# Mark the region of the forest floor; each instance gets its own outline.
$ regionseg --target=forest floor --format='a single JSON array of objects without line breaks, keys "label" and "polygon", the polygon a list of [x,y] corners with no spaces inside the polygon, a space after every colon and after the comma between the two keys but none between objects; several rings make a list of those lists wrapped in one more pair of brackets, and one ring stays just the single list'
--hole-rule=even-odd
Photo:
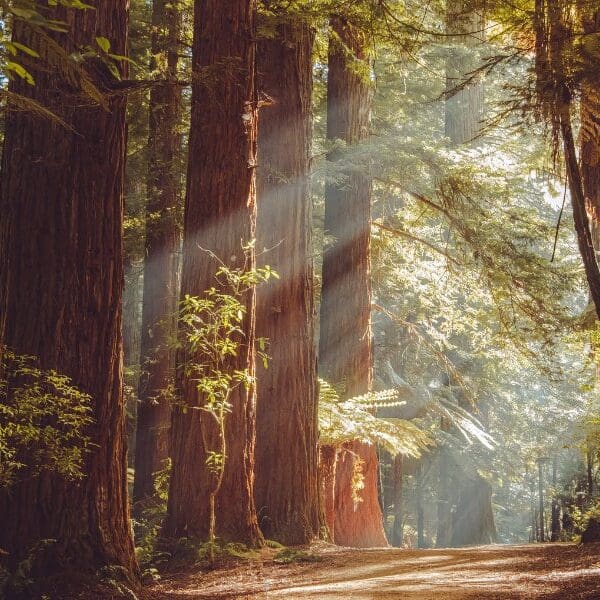
[{"label": "forest floor", "polygon": [[358,550],[321,545],[311,549],[310,553],[297,556],[308,562],[275,563],[272,551],[266,551],[261,559],[236,564],[211,571],[168,575],[147,589],[147,600],[177,600],[289,599],[425,600],[488,600],[505,599],[600,600],[600,544],[581,546],[569,544],[548,544],[544,545],[499,546],[441,550],[412,550],[390,549]]}]

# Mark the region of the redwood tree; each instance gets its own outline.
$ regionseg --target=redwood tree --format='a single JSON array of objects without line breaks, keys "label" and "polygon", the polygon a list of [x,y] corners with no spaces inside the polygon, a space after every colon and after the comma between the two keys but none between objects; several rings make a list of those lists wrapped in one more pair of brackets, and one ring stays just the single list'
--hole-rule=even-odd
[{"label": "redwood tree", "polygon": [[[182,295],[201,296],[211,287],[216,285],[215,275],[221,264],[240,269],[255,267],[254,250],[246,246],[255,238],[255,182],[257,111],[254,76],[255,46],[255,0],[196,0],[194,26],[192,103],[186,200],[185,204]],[[193,536],[206,540],[209,535],[210,495],[216,488],[216,476],[207,463],[208,453],[220,447],[219,432],[212,417],[202,410],[189,410],[189,407],[202,407],[206,401],[198,391],[196,379],[182,371],[178,375],[179,406],[174,410],[171,431],[172,464],[167,517],[164,532],[169,537]],[[256,544],[261,542],[256,515],[253,493],[255,427],[255,395],[252,387],[238,386],[230,396],[231,410],[226,419],[225,435],[227,447],[223,478],[216,500],[217,534],[220,538]],[[242,351],[230,359],[229,369],[254,371],[255,293],[249,292],[243,297],[247,310],[243,325]],[[182,351],[180,365],[195,359]]]},{"label": "redwood tree", "polygon": [[[93,424],[87,433],[94,445],[85,457],[84,478],[77,483],[49,473],[25,479],[0,494],[0,545],[13,561],[25,557],[40,540],[54,540],[35,561],[55,573],[67,568],[88,572],[111,564],[123,567],[130,578],[135,576],[136,566],[128,512],[121,357],[122,239],[122,195],[125,154],[125,98],[114,91],[116,80],[102,59],[89,56],[76,68],[67,56],[83,47],[97,47],[97,39],[109,39],[112,53],[126,53],[127,1],[105,0],[84,11],[48,6],[46,17],[67,22],[70,33],[46,32],[17,20],[12,39],[37,51],[41,57],[26,64],[35,78],[35,85],[14,81],[10,90],[34,100],[62,119],[67,126],[25,110],[7,113],[0,193],[0,341],[17,354],[37,356],[42,369],[53,369],[70,377],[77,387],[91,396]],[[54,49],[57,42],[67,52],[62,57]]]},{"label": "redwood tree", "polygon": [[[324,250],[320,324],[319,358],[321,375],[330,383],[343,387],[345,396],[355,396],[369,391],[372,383],[372,347],[370,322],[371,302],[370,259],[370,219],[371,181],[367,175],[356,170],[347,170],[342,181],[326,185],[325,232],[335,240]],[[375,447],[357,442],[344,444],[335,461],[327,460],[328,470],[335,468],[335,486],[326,486],[325,490],[333,491],[334,498],[324,498],[324,505],[334,507],[326,512],[330,533],[335,543],[358,547],[386,545],[381,509],[378,499],[378,460]],[[351,146],[366,138],[369,133],[372,88],[365,35],[341,16],[331,19],[332,34],[329,46],[327,95],[327,136],[329,140],[340,140]],[[359,470],[362,476],[364,487],[357,502],[354,486]],[[340,151],[333,151],[328,158],[334,162],[342,158]]]},{"label": "redwood tree", "polygon": [[176,1],[154,0],[152,15],[152,68],[156,69],[157,59],[166,61],[166,72],[159,74],[166,80],[152,87],[149,100],[148,175],[147,181],[146,234],[144,264],[144,289],[142,315],[141,358],[142,372],[140,382],[136,437],[134,502],[154,493],[153,473],[164,467],[164,462],[168,456],[168,432],[170,424],[170,404],[165,392],[172,380],[171,341],[173,315],[175,311],[177,298],[177,254],[180,236],[176,217],[178,205],[180,180],[178,167],[180,140],[178,131],[181,109],[181,88],[176,81],[179,46],[180,14]]},{"label": "redwood tree", "polygon": [[311,253],[311,203],[309,182],[312,123],[312,50],[314,33],[305,22],[291,22],[278,25],[275,37],[259,41],[257,62],[259,90],[268,96],[268,106],[261,110],[258,144],[259,149],[257,247],[259,251],[259,264],[269,264],[280,276],[259,288],[257,296],[257,335],[268,340],[268,368],[258,367],[256,478],[255,495],[261,528],[265,536],[285,544],[305,544],[315,537],[319,530],[317,471],[317,401],[316,356],[313,339],[314,333],[313,272]]}]

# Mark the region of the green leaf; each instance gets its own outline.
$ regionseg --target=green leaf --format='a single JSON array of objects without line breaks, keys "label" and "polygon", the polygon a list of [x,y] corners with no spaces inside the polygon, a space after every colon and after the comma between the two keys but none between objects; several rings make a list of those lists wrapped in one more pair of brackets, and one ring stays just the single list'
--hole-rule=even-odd
[{"label": "green leaf", "polygon": [[25,45],[18,42],[13,42],[10,44],[16,48],[27,54],[32,57],[39,58],[39,54],[34,50]]},{"label": "green leaf", "polygon": [[105,37],[99,36],[95,38],[97,44],[103,52],[108,53],[110,49],[111,45],[110,41]]},{"label": "green leaf", "polygon": [[21,65],[17,63],[10,61],[6,61],[6,69],[14,73],[26,81],[31,85],[34,85],[35,82],[31,74]]}]

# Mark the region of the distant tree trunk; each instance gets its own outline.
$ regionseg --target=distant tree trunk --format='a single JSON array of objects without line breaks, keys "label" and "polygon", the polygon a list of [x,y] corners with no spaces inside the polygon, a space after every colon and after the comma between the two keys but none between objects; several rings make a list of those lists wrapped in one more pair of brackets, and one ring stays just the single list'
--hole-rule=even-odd
[{"label": "distant tree trunk", "polygon": [[257,68],[259,90],[267,95],[272,104],[261,111],[258,144],[259,150],[257,240],[259,266],[269,264],[281,277],[259,287],[257,298],[257,336],[268,339],[268,369],[257,365],[257,432],[255,496],[261,529],[266,537],[288,545],[305,544],[318,535],[319,525],[317,398],[316,352],[314,345],[314,311],[311,237],[310,156],[312,132],[312,52],[314,33],[306,23],[279,25],[275,39],[262,39],[258,45]]},{"label": "distant tree trunk", "polygon": [[[125,154],[125,96],[108,95],[103,109],[58,69],[41,58],[30,65],[36,80],[35,87],[17,80],[10,85],[13,91],[34,99],[72,125],[72,132],[38,115],[19,110],[7,114],[0,197],[0,340],[18,354],[38,356],[41,368],[68,375],[79,389],[91,395],[94,421],[88,432],[94,445],[85,459],[85,478],[76,484],[50,473],[20,482],[7,491],[0,491],[0,545],[14,560],[23,559],[37,542],[54,538],[44,557],[36,556],[36,562],[53,574],[68,569],[89,574],[104,566],[120,566],[133,581],[137,571],[129,520],[126,473],[126,446],[122,384],[122,361],[121,308],[123,277],[122,252],[122,197]],[[123,0],[92,2],[96,9],[71,11],[58,7],[48,8],[46,15],[69,23],[69,34],[51,33],[68,53],[86,45],[95,46],[97,36],[109,38],[113,53],[126,54],[127,2]],[[91,82],[104,91],[115,81],[102,63],[90,60],[81,64]],[[22,23],[15,23],[14,40],[44,54],[39,32]]]},{"label": "distant tree trunk", "polygon": [[154,494],[153,473],[163,468],[169,452],[170,403],[164,392],[172,381],[172,350],[170,344],[177,298],[177,257],[180,235],[176,217],[179,198],[179,155],[180,137],[178,133],[181,109],[181,87],[176,83],[179,48],[180,14],[176,0],[154,0],[152,16],[152,69],[156,69],[156,59],[166,60],[166,72],[161,74],[167,81],[152,87],[150,94],[149,115],[148,162],[145,253],[144,258],[144,285],[142,314],[141,365],[135,456],[134,503]]},{"label": "distant tree trunk", "polygon": [[[135,436],[138,404],[137,391],[137,384],[139,377],[140,337],[140,307],[141,301],[140,284],[141,272],[140,263],[134,253],[128,248],[127,240],[124,238],[124,278],[122,318],[123,345],[124,385],[124,395],[126,418],[126,425],[128,448],[128,465],[133,466],[135,461]],[[124,195],[126,199],[128,194],[126,182]],[[127,215],[127,206],[125,202],[125,215]]]},{"label": "distant tree trunk", "polygon": [[417,525],[417,547],[420,549],[426,548],[425,538],[424,523],[423,491],[423,466],[421,463],[418,467],[416,474],[416,503]]},{"label": "distant tree trunk", "polygon": [[[354,171],[346,173],[344,183],[327,185],[325,208],[325,232],[336,240],[324,250],[320,326],[319,362],[323,377],[334,385],[343,385],[345,396],[353,396],[370,391],[372,380],[372,353],[370,319],[371,290],[370,275],[370,216],[371,182],[368,176]],[[349,145],[355,144],[369,135],[371,92],[365,36],[341,17],[334,17],[331,22],[333,34],[330,39],[328,63],[328,83],[327,136],[329,140],[342,140]],[[381,546],[386,542],[378,496],[378,462],[375,448],[358,442],[345,444],[337,461],[337,480],[334,499],[325,499],[325,504],[333,502],[335,507],[334,541],[339,544],[358,547]],[[354,502],[352,484],[357,467],[361,469],[364,483],[359,502]],[[339,160],[339,153],[331,153],[329,161]]]},{"label": "distant tree trunk", "polygon": [[540,459],[538,459],[538,490],[539,512],[538,511],[539,523],[540,541],[545,543],[545,528],[544,505],[544,491],[543,468],[543,461]]},{"label": "distant tree trunk", "polygon": [[450,470],[452,466],[448,450],[442,446],[440,450],[438,463],[439,467],[438,484],[437,525],[436,548],[444,548],[449,546],[452,536],[452,514],[451,487],[452,483]]},{"label": "distant tree trunk", "polygon": [[451,35],[450,41],[457,49],[451,48],[446,64],[445,133],[454,146],[458,146],[470,143],[481,133],[484,115],[484,88],[482,79],[478,76],[474,76],[473,72],[480,66],[475,58],[469,56],[459,49],[460,46],[474,48],[484,40],[484,18],[482,10],[477,10],[469,0],[447,0],[446,17],[446,32]]},{"label": "distant tree trunk", "polygon": [[594,493],[593,463],[594,454],[591,448],[587,448],[586,453],[586,460],[587,482],[587,491],[588,499],[592,500]]},{"label": "distant tree trunk", "polygon": [[460,489],[455,517],[454,515],[451,545],[455,547],[488,544],[495,542],[495,526],[492,505],[490,500],[492,494],[491,485],[482,478],[478,477],[474,479],[465,479],[460,481]]},{"label": "distant tree trunk", "polygon": [[[482,132],[484,115],[484,84],[480,76],[474,76],[473,72],[480,66],[476,57],[467,56],[459,50],[452,50],[446,65],[447,80],[446,84],[447,94],[445,120],[445,131],[453,146],[469,144]],[[493,515],[491,486],[476,473],[465,473],[464,478],[459,476],[457,506],[450,532],[442,527],[442,533],[448,536],[446,541],[442,539],[437,543],[450,541],[451,546],[475,545],[494,541],[496,534]],[[446,21],[447,33],[453,35],[452,42],[457,46],[474,48],[485,40],[484,30],[485,22],[482,6],[463,0],[447,0]],[[443,485],[448,486],[447,475],[442,474]],[[473,411],[473,407],[467,403],[463,408]],[[450,506],[447,506],[445,513],[449,514]]]},{"label": "distant tree trunk", "polygon": [[553,490],[551,514],[551,541],[555,542],[560,541],[561,533],[560,507],[557,486],[558,459],[555,455],[553,459],[552,480]]},{"label": "distant tree trunk", "polygon": [[403,454],[398,454],[393,460],[393,491],[394,519],[392,533],[392,538],[391,542],[394,547],[403,547],[403,527],[404,511],[403,488]]},{"label": "distant tree trunk", "polygon": [[[254,171],[256,160],[257,106],[254,87],[255,0],[197,0],[195,4],[193,59],[192,106],[184,232],[182,295],[202,296],[207,289],[216,284],[215,276],[221,261],[230,268],[251,269],[256,265],[254,251],[244,247],[254,239],[256,211]],[[206,464],[207,452],[220,447],[219,434],[212,417],[199,410],[184,410],[179,406],[173,412],[171,433],[172,465],[167,518],[163,534],[169,537],[194,536],[207,540],[209,532],[210,495],[215,488],[215,475]],[[258,526],[253,493],[255,431],[255,393],[253,387],[237,386],[230,397],[231,411],[227,414],[225,435],[228,448],[222,485],[216,498],[217,536],[224,540],[235,540],[255,545],[263,541]],[[227,365],[231,369],[254,371],[255,293],[250,291],[243,297],[247,310],[243,326],[242,351]],[[203,406],[205,400],[198,391],[195,379],[180,373],[178,384],[181,403],[191,407]],[[180,364],[195,360],[193,356],[182,355]]]}]

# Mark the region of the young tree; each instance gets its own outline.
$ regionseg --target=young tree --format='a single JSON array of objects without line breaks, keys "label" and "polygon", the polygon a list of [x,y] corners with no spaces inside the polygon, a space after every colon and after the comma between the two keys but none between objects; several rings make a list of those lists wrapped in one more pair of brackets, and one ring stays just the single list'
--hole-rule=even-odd
[{"label": "young tree", "polygon": [[271,104],[261,111],[258,141],[259,154],[257,242],[260,263],[270,265],[280,277],[259,288],[257,296],[257,335],[268,340],[268,369],[258,366],[256,472],[255,498],[262,531],[269,538],[287,544],[306,544],[317,535],[319,528],[318,455],[316,354],[314,344],[313,268],[311,254],[311,202],[309,185],[312,126],[312,52],[314,33],[308,24],[288,16],[289,21],[277,26],[274,38],[262,39],[258,45],[257,63],[259,88]]},{"label": "young tree", "polygon": [[[178,132],[181,110],[181,88],[177,82],[180,23],[180,13],[177,1],[154,0],[152,13],[151,66],[165,81],[153,86],[150,92],[149,115],[147,198],[141,352],[142,374],[140,382],[136,437],[134,501],[138,501],[154,493],[153,473],[164,467],[164,462],[168,456],[168,432],[170,424],[170,405],[166,392],[172,380],[171,341],[173,315],[177,299],[177,254],[180,238],[177,216],[180,183],[178,163],[179,159],[180,136]],[[161,62],[167,63],[162,70],[157,64]]]},{"label": "young tree", "polygon": [[[26,63],[36,85],[14,80],[9,90],[37,104],[34,112],[22,110],[7,113],[0,199],[0,342],[17,354],[37,356],[41,369],[53,369],[70,377],[74,385],[91,396],[93,424],[88,430],[93,446],[85,458],[84,478],[76,483],[48,473],[22,480],[0,495],[0,545],[15,561],[27,555],[42,540],[54,540],[36,560],[36,565],[58,572],[66,568],[89,572],[111,564],[121,566],[132,580],[136,576],[136,567],[127,500],[126,460],[121,359],[122,235],[122,195],[125,154],[125,97],[118,92],[114,69],[123,70],[125,62],[113,62],[105,50],[122,55],[126,52],[127,2],[123,0],[93,2],[93,8],[73,10],[63,4],[47,8],[46,17],[67,23],[69,34],[46,30],[17,18],[13,28],[13,40],[40,54]],[[40,106],[54,113],[52,119],[40,115]],[[69,55],[81,52],[83,61],[76,64]]]},{"label": "young tree", "polygon": [[[327,184],[325,208],[325,233],[335,240],[324,250],[320,326],[319,362],[322,375],[330,383],[343,387],[345,396],[358,395],[370,391],[372,380],[370,249],[370,216],[371,182],[368,176],[354,169],[344,173],[344,182]],[[327,138],[332,141],[340,140],[350,146],[366,138],[369,133],[372,90],[367,52],[367,36],[342,17],[332,17],[328,62]],[[375,447],[356,442],[347,443],[335,461],[336,481],[333,499],[324,497],[324,504],[333,506],[334,519],[327,523],[335,543],[359,547],[386,545],[378,496],[378,460]],[[364,487],[357,502],[356,484],[359,473]],[[328,157],[333,162],[340,160],[343,153],[334,150]]]},{"label": "young tree", "polygon": [[[184,232],[182,295],[203,296],[206,290],[216,285],[215,274],[222,264],[235,269],[253,269],[256,264],[252,244],[255,234],[255,184],[257,113],[254,76],[255,46],[255,0],[233,0],[224,4],[218,0],[196,0],[194,22],[192,106]],[[185,369],[186,363],[195,363],[195,358],[182,351],[180,363],[183,367],[178,377],[180,405],[174,408],[171,431],[172,465],[165,535],[170,537],[195,536],[206,540],[209,536],[212,510],[209,497],[219,488],[215,502],[217,535],[223,539],[242,541],[253,545],[261,542],[253,495],[255,424],[255,395],[253,386],[239,385],[231,392],[225,426],[226,451],[222,481],[207,462],[210,453],[221,447],[220,431],[214,419],[202,408],[208,399],[199,391],[197,378]],[[254,372],[255,293],[250,291],[245,294],[246,315],[239,341],[244,350],[228,360],[228,370]]]}]

